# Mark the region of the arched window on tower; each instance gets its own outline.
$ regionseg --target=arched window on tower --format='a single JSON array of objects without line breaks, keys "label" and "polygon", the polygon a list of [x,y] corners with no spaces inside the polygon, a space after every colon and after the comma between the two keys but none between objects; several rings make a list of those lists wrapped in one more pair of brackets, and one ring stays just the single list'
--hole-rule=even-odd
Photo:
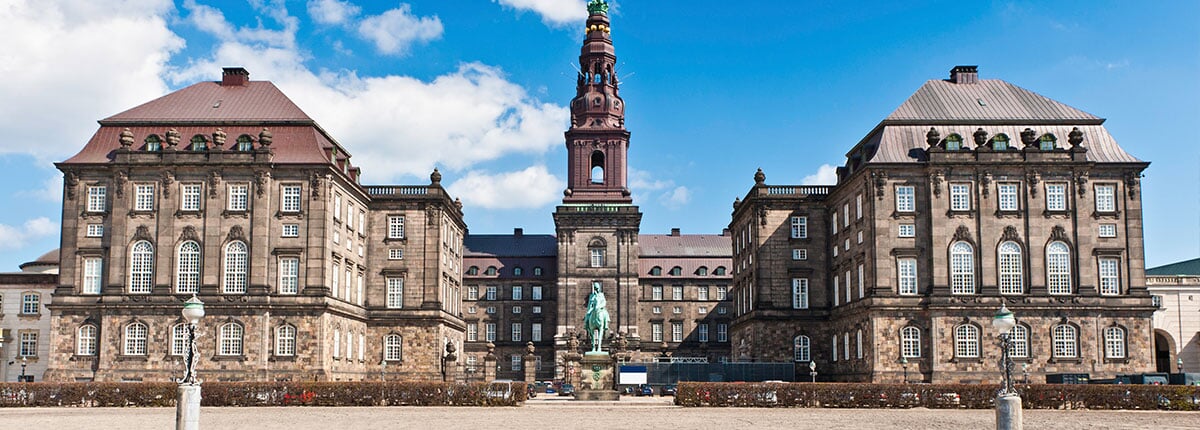
[{"label": "arched window on tower", "polygon": [[591,183],[596,184],[601,184],[605,182],[604,173],[605,157],[603,152],[599,151],[592,152],[591,161]]}]

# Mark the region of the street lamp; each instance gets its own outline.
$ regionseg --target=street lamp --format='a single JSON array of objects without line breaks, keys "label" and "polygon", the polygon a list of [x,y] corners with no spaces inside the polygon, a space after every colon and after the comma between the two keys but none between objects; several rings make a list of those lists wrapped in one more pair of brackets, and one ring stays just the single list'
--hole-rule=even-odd
[{"label": "street lamp", "polygon": [[194,295],[184,303],[181,313],[183,318],[187,322],[188,336],[184,377],[179,380],[177,406],[176,430],[199,430],[199,418],[201,394],[200,382],[196,377],[196,363],[197,359],[196,332],[198,322],[205,314],[204,303]]},{"label": "street lamp", "polygon": [[815,378],[817,374],[815,361],[810,360],[809,365],[811,380],[814,384],[815,382]]},{"label": "street lamp", "polygon": [[902,356],[899,361],[903,369],[903,383],[907,384],[908,382],[907,373],[908,363],[907,357],[903,356]]},{"label": "street lamp", "polygon": [[1181,357],[1177,357],[1176,363],[1179,373],[1184,373],[1184,366],[1183,361]]},{"label": "street lamp", "polygon": [[20,381],[23,382],[27,382],[26,378],[27,356],[22,356],[21,359],[21,368]]},{"label": "street lamp", "polygon": [[1002,306],[993,319],[993,327],[998,331],[1002,350],[1002,357],[1000,363],[1003,374],[1003,383],[996,400],[997,430],[1022,429],[1022,408],[1020,396],[1012,387],[1011,376],[1012,365],[1009,355],[1010,333],[1017,324],[1014,315],[1002,302]]},{"label": "street lamp", "polygon": [[1029,383],[1029,364],[1027,363],[1023,363],[1022,365],[1023,377],[1023,383],[1026,385],[1030,384]]}]

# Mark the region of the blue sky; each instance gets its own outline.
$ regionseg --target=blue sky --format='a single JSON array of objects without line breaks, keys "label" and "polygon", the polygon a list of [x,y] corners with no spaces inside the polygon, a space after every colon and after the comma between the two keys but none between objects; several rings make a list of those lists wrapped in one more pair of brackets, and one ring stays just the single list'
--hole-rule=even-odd
[{"label": "blue sky", "polygon": [[[582,0],[347,1],[343,0],[122,0],[0,0],[0,40],[0,51],[0,195],[0,271],[9,270],[57,246],[62,177],[51,164],[75,153],[97,128],[95,121],[197,81],[218,79],[221,66],[246,66],[255,80],[272,80],[351,151],[370,183],[424,183],[434,165],[441,169],[452,192],[463,197],[472,233],[503,233],[520,226],[532,233],[553,233],[552,211],[565,185],[564,132],[585,14]],[[728,223],[732,200],[749,190],[755,168],[763,167],[770,183],[828,183],[847,151],[926,80],[944,78],[955,64],[979,65],[981,78],[1000,78],[1107,119],[1107,128],[1131,154],[1152,162],[1143,181],[1147,265],[1155,266],[1200,256],[1200,147],[1191,135],[1200,118],[1200,2],[1191,1],[1121,2],[1089,1],[725,2],[615,1],[612,17],[631,137],[631,187],[644,213],[642,232],[716,233]]]}]

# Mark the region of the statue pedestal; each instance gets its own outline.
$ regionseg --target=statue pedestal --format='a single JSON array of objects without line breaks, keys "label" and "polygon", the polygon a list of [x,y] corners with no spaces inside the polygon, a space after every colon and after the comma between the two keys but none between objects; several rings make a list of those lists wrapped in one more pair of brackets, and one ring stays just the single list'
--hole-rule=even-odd
[{"label": "statue pedestal", "polygon": [[580,362],[579,382],[576,388],[575,400],[594,401],[616,401],[620,400],[619,392],[615,389],[613,361],[607,352],[599,351],[586,352]]}]

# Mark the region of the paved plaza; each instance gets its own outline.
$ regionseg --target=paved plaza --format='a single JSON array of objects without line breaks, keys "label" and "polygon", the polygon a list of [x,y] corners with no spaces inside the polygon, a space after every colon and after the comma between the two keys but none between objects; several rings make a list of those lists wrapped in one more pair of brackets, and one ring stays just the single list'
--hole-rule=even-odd
[{"label": "paved plaza", "polygon": [[[311,430],[375,428],[390,429],[469,429],[494,428],[517,429],[753,429],[952,429],[957,430],[994,428],[994,414],[992,410],[868,409],[764,409],[742,408],[680,408],[659,400],[627,399],[619,403],[599,403],[585,404],[556,399],[534,399],[522,408],[393,407],[385,408],[303,407],[275,408],[202,408],[202,427],[206,429]],[[161,430],[174,427],[174,408],[0,408],[0,428],[71,430],[82,429]],[[1057,411],[1036,410],[1025,412],[1025,429],[1095,430],[1106,429],[1149,429],[1164,430],[1200,428],[1200,413],[1145,411]]]}]

